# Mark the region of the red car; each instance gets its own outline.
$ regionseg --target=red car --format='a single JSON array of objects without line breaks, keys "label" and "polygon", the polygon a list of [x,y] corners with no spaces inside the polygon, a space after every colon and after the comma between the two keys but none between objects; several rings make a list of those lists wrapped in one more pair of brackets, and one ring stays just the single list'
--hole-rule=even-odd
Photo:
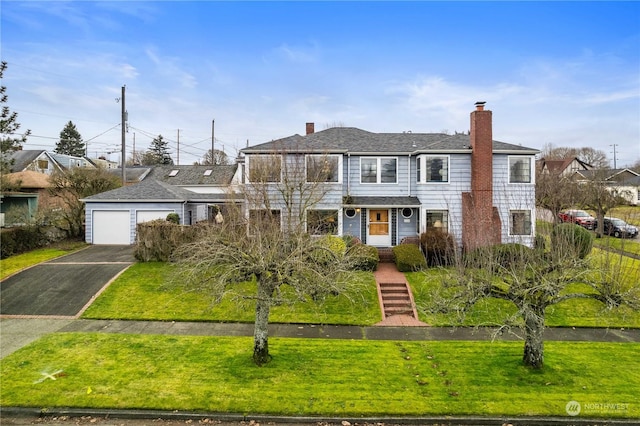
[{"label": "red car", "polygon": [[595,228],[595,224],[596,222],[595,218],[585,211],[581,210],[567,210],[558,214],[561,222],[570,223],[574,223],[579,225],[587,229],[591,230]]}]

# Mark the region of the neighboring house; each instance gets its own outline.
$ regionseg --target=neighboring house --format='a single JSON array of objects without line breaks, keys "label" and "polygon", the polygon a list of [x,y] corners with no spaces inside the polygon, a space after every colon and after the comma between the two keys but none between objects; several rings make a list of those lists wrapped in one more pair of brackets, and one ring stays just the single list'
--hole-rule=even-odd
[{"label": "neighboring house", "polygon": [[[136,236],[136,224],[156,219],[165,219],[169,213],[178,213],[182,225],[191,225],[201,221],[213,221],[214,206],[222,210],[225,203],[229,202],[229,194],[220,191],[194,192],[152,177],[148,174],[141,182],[112,190],[85,198],[86,224],[86,242],[94,244],[134,244]],[[223,172],[214,174],[220,181],[207,180],[212,187],[230,187],[235,170],[231,173]],[[194,178],[192,184],[197,186],[202,182],[197,179],[199,173],[205,174],[206,170],[191,173],[191,167],[197,170],[198,166],[170,166],[183,172],[183,176],[190,175]],[[158,167],[159,171],[155,174],[161,178],[166,177],[164,167]],[[129,171],[129,167],[126,171],[128,181]],[[215,168],[224,166],[212,166]]]},{"label": "neighboring house", "polygon": [[629,203],[636,206],[640,205],[640,176],[635,176],[635,177],[628,179],[624,181],[619,184],[619,189],[622,193],[626,195]]},{"label": "neighboring house", "polygon": [[584,170],[592,170],[594,167],[575,157],[571,158],[569,158],[558,160],[548,160],[543,158],[538,161],[538,166],[541,172],[542,173],[551,174],[563,177],[572,177],[576,172]]},{"label": "neighboring house", "polygon": [[576,172],[573,177],[579,182],[587,184],[591,182],[597,182],[606,185],[608,190],[621,196],[626,199],[629,204],[634,205],[640,205],[639,180],[640,174],[627,168],[621,169],[606,169],[583,171]]},{"label": "neighboring house", "polygon": [[63,167],[59,164],[53,156],[45,150],[19,150],[13,152],[9,158],[14,161],[11,169],[11,173],[27,171],[32,171],[42,173],[49,175],[56,171],[62,171]]},{"label": "neighboring house", "polygon": [[[325,169],[322,199],[306,212],[307,224],[326,223],[326,226],[312,226],[320,233],[356,236],[369,245],[384,247],[398,245],[404,237],[414,237],[431,227],[439,227],[449,232],[467,249],[502,242],[515,242],[533,246],[535,232],[535,187],[534,158],[539,150],[492,140],[492,112],[484,109],[484,103],[476,103],[476,110],[471,113],[471,134],[372,133],[355,128],[332,128],[315,133],[313,123],[308,123],[306,136],[296,135],[243,149],[245,185],[251,185],[258,171],[268,164],[276,171],[267,179],[274,189],[283,182],[287,167],[304,156],[307,176],[319,167]],[[271,203],[272,209],[282,208],[281,199],[275,196]],[[264,206],[248,205],[249,210],[258,213]]]},{"label": "neighboring house", "polygon": [[51,153],[51,156],[55,159],[57,163],[65,169],[69,170],[76,167],[86,167],[95,168],[95,165],[88,159],[84,157],[73,156],[65,154]]},{"label": "neighboring house", "polygon": [[105,169],[117,169],[119,168],[119,164],[118,162],[110,161],[103,157],[98,157],[100,158],[87,158],[87,162],[88,161],[95,167],[99,167]]}]

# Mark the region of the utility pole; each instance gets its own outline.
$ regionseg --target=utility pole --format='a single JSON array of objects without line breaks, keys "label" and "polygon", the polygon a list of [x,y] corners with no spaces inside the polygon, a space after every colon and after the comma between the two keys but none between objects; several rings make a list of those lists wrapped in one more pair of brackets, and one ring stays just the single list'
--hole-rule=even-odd
[{"label": "utility pole", "polygon": [[133,148],[132,159],[132,163],[135,167],[136,159],[136,150],[135,152],[136,135],[134,131],[133,136]]},{"label": "utility pole", "polygon": [[617,162],[616,147],[619,145],[617,144],[611,144],[610,146],[614,147],[613,148],[613,154],[614,166],[614,170],[618,169],[617,168]]},{"label": "utility pole", "polygon": [[179,156],[180,152],[179,148],[180,140],[180,129],[177,129],[177,160],[176,165],[179,165]]},{"label": "utility pole", "polygon": [[121,162],[122,172],[122,185],[125,186],[126,184],[126,120],[125,95],[125,87],[123,84],[121,91],[121,143],[122,145],[121,150],[122,150],[121,154],[122,158]]},{"label": "utility pole", "polygon": [[211,120],[211,164],[212,166],[216,164],[215,155],[213,150],[213,146],[215,142],[215,128],[216,120],[214,119],[215,120]]}]

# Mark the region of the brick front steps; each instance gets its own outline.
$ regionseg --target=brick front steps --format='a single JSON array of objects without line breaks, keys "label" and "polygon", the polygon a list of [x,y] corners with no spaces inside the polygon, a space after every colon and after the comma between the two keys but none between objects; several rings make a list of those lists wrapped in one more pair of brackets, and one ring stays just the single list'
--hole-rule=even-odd
[{"label": "brick front steps", "polygon": [[374,274],[376,280],[380,305],[383,316],[383,320],[375,325],[382,326],[427,326],[427,324],[419,321],[413,298],[408,284],[403,274],[399,272],[394,263],[380,263]]}]

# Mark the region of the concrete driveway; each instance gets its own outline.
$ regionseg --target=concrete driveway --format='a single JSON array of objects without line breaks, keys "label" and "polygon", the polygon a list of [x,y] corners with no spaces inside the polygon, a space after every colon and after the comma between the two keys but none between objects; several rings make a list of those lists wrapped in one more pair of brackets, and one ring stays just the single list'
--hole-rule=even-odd
[{"label": "concrete driveway", "polygon": [[78,252],[37,265],[10,277],[0,283],[0,315],[4,317],[11,316],[24,316],[77,317],[85,308],[95,295],[115,277],[134,262],[133,246],[91,246]]}]

